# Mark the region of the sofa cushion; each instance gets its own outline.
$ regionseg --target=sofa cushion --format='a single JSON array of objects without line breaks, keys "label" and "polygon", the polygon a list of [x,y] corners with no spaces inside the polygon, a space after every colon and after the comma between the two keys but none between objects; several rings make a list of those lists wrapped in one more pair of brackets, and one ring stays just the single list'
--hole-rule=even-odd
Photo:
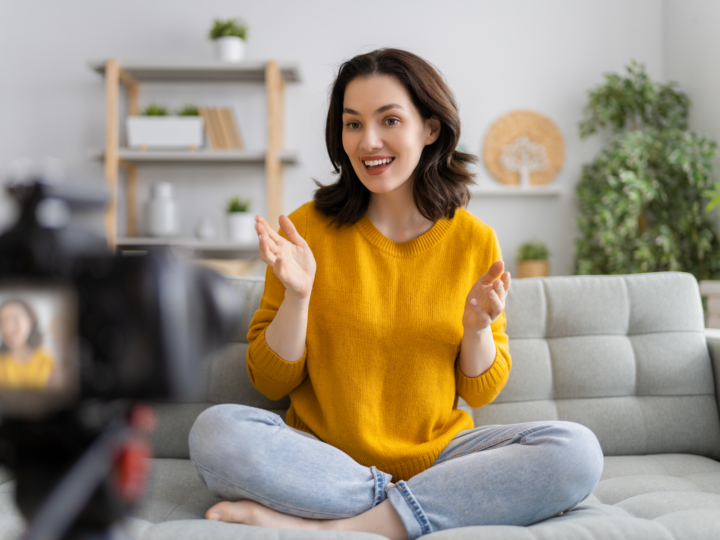
[{"label": "sofa cushion", "polygon": [[[703,539],[720,538],[720,463],[704,457],[684,454],[662,454],[642,456],[611,456],[605,458],[605,468],[598,486],[587,499],[565,514],[525,527],[501,526],[469,527],[432,533],[425,538],[459,540],[480,538],[493,540],[520,539],[586,539],[632,538],[645,540],[666,539]],[[188,460],[155,459],[153,465],[147,500],[136,512],[129,526],[139,540],[179,540],[205,538],[236,540],[263,538],[301,540],[305,538],[350,539],[380,539],[377,535],[361,533],[315,533],[311,537],[300,531],[282,531],[239,525],[221,524],[202,520],[205,511],[219,500],[211,495]]]},{"label": "sofa cushion", "polygon": [[[596,433],[606,456],[654,453],[692,453],[720,459],[720,418],[715,393],[715,378],[706,340],[698,283],[690,273],[674,272],[614,276],[564,276],[513,280],[506,302],[507,330],[513,364],[509,380],[494,402],[473,411],[461,399],[459,407],[473,413],[476,425],[505,424],[537,420],[568,420],[584,424]],[[260,301],[265,284],[262,278],[232,278],[232,282],[245,304],[236,341],[202,364],[203,394],[191,404],[157,404],[161,426],[153,439],[158,457],[188,458],[187,435],[198,413],[215,403],[240,403],[282,412],[289,407],[289,397],[273,402],[256,390],[249,379],[245,360],[247,327]]]},{"label": "sofa cushion", "polygon": [[681,272],[654,273],[612,276],[564,276],[513,280],[506,302],[507,330],[513,364],[508,382],[494,402],[473,411],[476,425],[505,424],[539,420],[566,420],[581,423],[595,432],[606,455],[673,453],[693,453],[720,460],[720,418],[715,393],[715,377],[706,339],[699,287],[693,275]]}]

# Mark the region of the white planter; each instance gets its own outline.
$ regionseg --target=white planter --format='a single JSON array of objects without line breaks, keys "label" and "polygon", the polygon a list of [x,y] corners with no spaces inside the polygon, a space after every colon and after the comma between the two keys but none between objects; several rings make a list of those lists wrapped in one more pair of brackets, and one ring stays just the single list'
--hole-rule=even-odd
[{"label": "white planter", "polygon": [[216,54],[219,60],[227,62],[239,62],[243,60],[245,55],[245,42],[241,38],[234,36],[229,36],[225,37],[222,37],[215,40]]},{"label": "white planter", "polygon": [[177,234],[177,211],[175,202],[172,196],[172,184],[165,182],[153,185],[151,197],[146,204],[146,231],[149,236],[162,237],[173,236]]},{"label": "white planter", "polygon": [[252,242],[256,239],[257,235],[254,227],[255,223],[254,215],[249,212],[233,212],[227,214],[228,231],[230,240],[237,242]]},{"label": "white planter", "polygon": [[127,118],[127,126],[128,146],[132,148],[146,147],[151,148],[186,148],[193,147],[197,148],[203,145],[203,121],[201,117],[170,117],[132,116]]}]

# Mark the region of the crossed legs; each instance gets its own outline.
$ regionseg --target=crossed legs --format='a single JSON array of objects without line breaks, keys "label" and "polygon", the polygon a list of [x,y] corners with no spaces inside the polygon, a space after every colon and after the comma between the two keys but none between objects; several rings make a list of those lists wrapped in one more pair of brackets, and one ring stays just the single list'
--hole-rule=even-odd
[{"label": "crossed legs", "polygon": [[412,540],[429,532],[462,526],[495,524],[526,525],[549,518],[570,509],[590,494],[602,472],[602,452],[593,433],[583,426],[569,422],[538,422],[505,426],[485,426],[459,433],[446,447],[431,468],[405,482],[393,485],[389,474],[360,465],[338,449],[286,426],[280,417],[271,412],[241,405],[223,405],[211,408],[199,417],[190,435],[191,457],[202,479],[213,493],[227,499],[208,510],[206,518],[273,528],[361,531],[376,533],[391,539]]}]

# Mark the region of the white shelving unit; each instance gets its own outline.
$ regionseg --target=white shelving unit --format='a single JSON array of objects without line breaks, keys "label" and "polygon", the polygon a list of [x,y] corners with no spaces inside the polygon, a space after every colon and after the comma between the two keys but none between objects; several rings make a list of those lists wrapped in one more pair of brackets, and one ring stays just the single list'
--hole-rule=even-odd
[{"label": "white shelving unit", "polygon": [[562,188],[553,185],[547,186],[524,188],[520,187],[486,184],[470,187],[470,191],[473,196],[512,197],[551,197],[560,196],[563,192]]}]

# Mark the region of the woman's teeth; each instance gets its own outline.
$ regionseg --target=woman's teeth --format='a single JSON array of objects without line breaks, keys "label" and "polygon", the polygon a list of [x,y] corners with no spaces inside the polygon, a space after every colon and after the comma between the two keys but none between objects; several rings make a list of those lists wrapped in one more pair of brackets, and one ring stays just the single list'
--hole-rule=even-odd
[{"label": "woman's teeth", "polygon": [[363,161],[363,162],[368,169],[377,168],[377,167],[386,165],[392,162],[395,158],[387,158],[379,160]]}]

